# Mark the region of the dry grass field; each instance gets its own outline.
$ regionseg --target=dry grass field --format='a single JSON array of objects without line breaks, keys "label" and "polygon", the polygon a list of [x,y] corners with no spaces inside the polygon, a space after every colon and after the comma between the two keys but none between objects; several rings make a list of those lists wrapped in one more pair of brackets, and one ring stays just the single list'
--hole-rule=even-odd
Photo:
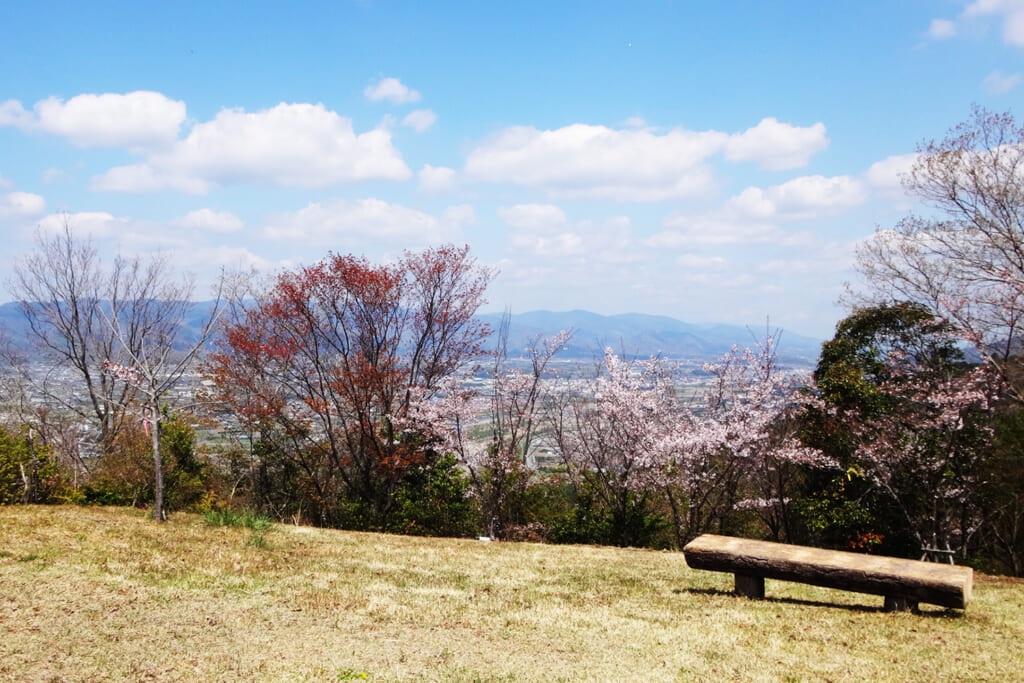
[{"label": "dry grass field", "polygon": [[16,681],[180,680],[185,681],[375,681],[866,680],[879,681],[1024,680],[1024,583],[977,575],[973,602],[964,613],[925,606],[920,614],[881,612],[881,598],[769,581],[767,601],[752,601],[730,595],[732,576],[689,570],[681,553],[418,538],[277,526],[260,537],[241,527],[209,527],[200,516],[177,514],[160,526],[135,510],[67,507],[0,507],[0,679]]}]

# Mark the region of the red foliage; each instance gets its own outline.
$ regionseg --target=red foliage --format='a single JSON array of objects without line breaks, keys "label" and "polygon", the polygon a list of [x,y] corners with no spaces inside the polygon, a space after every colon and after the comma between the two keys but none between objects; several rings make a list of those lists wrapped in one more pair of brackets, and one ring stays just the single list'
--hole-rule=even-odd
[{"label": "red foliage", "polygon": [[392,488],[408,468],[421,462],[422,455],[403,440],[391,422],[407,410],[412,386],[432,393],[446,376],[479,355],[489,328],[473,318],[493,273],[470,257],[468,247],[444,246],[406,255],[394,265],[376,265],[361,257],[331,254],[319,263],[281,274],[267,294],[240,319],[227,326],[206,368],[218,387],[219,397],[262,437],[289,443],[288,450],[310,476],[326,485],[339,478],[348,492],[379,508],[387,508]]}]

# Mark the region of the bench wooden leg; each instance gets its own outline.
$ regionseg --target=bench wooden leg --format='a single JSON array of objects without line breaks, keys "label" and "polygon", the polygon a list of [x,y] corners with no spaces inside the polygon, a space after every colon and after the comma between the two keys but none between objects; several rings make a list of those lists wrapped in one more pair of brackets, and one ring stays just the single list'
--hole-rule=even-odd
[{"label": "bench wooden leg", "polygon": [[918,602],[906,597],[890,596],[885,596],[884,605],[884,611],[913,611],[918,609]]},{"label": "bench wooden leg", "polygon": [[736,594],[750,598],[759,599],[763,599],[765,595],[765,585],[763,577],[744,575],[738,573],[734,575],[734,585]]}]

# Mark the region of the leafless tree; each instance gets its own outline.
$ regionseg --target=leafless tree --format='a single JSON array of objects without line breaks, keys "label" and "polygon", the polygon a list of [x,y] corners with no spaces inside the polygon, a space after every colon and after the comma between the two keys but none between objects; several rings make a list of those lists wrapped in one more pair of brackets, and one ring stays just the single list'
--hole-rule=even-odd
[{"label": "leafless tree", "polygon": [[[867,292],[851,292],[851,304],[882,304],[903,300],[921,302],[956,325],[981,354],[1006,376],[1020,362],[1022,324],[1024,320],[1024,130],[1010,114],[994,114],[976,107],[971,118],[949,131],[945,139],[920,144],[916,161],[902,182],[908,194],[922,200],[931,211],[926,215],[908,215],[891,230],[880,230],[858,249],[856,266],[866,282]],[[1016,401],[1024,403],[1024,390],[1018,385],[1013,390]]]},{"label": "leafless tree", "polygon": [[[192,307],[193,282],[188,277],[177,283],[169,279],[162,280],[160,291],[161,299],[121,300],[111,304],[106,320],[129,363],[103,362],[102,367],[104,374],[117,379],[128,390],[135,391],[140,415],[150,435],[154,465],[154,520],[164,520],[163,497],[163,465],[159,437],[159,426],[162,420],[161,404],[191,366],[211,335],[223,309],[225,278],[223,274],[218,283],[213,302],[195,338],[182,346],[180,335],[185,320]],[[157,274],[152,268],[136,269],[127,274],[126,282],[130,284],[138,278],[150,283]],[[153,324],[138,338],[137,321],[151,319]]]},{"label": "leafless tree", "polygon": [[[35,391],[55,405],[97,425],[101,451],[109,448],[124,425],[132,407],[141,402],[143,415],[152,426],[157,483],[156,519],[162,519],[162,473],[157,432],[160,402],[178,381],[207,341],[221,310],[224,278],[220,281],[212,309],[196,336],[187,342],[179,336],[192,304],[193,280],[175,274],[168,254],[162,253],[147,259],[117,255],[109,265],[104,263],[92,239],[77,237],[67,216],[60,231],[52,235],[39,230],[34,251],[16,263],[9,289],[22,308],[35,350],[41,356],[43,372],[27,373]],[[79,380],[69,385],[68,375]]]},{"label": "leafless tree", "polygon": [[[184,287],[176,282],[167,254],[159,254],[145,262],[138,257],[117,256],[109,267],[104,264],[92,239],[76,237],[67,216],[60,231],[52,236],[38,231],[35,250],[16,263],[9,289],[22,308],[29,330],[34,353],[39,355],[44,372],[31,375],[33,388],[50,402],[94,423],[99,429],[101,449],[107,447],[124,425],[126,407],[136,391],[101,370],[104,362],[126,364],[142,353],[146,345],[165,337],[181,319]],[[80,380],[70,387],[66,376],[69,372]]]}]

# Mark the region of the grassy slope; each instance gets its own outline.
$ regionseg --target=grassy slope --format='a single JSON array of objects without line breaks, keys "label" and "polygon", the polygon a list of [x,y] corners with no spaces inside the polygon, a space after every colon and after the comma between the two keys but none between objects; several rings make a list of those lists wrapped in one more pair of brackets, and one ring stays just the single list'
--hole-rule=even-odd
[{"label": "grassy slope", "polygon": [[0,517],[0,680],[340,680],[363,677],[376,681],[421,680],[1021,680],[1024,676],[1024,584],[977,575],[973,602],[964,613],[926,607],[921,615],[879,612],[881,598],[768,581],[769,600],[751,601],[729,595],[731,576],[688,569],[680,553],[399,537],[279,526],[267,534],[263,547],[251,545],[247,529],[206,527],[197,516],[178,514],[161,527],[132,510],[64,507],[2,507]]}]

